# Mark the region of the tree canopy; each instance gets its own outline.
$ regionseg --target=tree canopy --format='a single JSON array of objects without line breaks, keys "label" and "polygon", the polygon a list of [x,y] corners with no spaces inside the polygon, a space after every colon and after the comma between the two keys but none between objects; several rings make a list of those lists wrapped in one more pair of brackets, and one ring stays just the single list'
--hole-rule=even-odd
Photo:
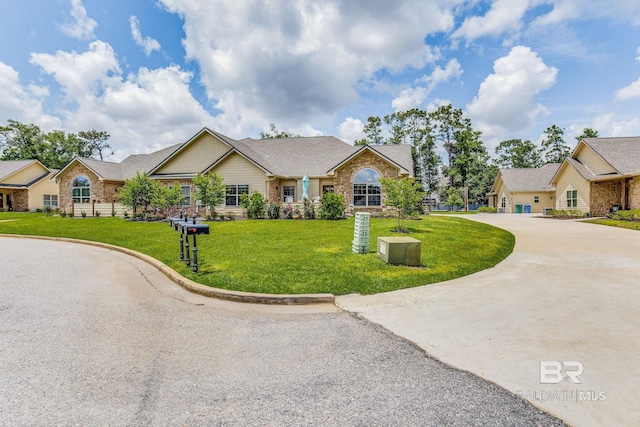
[{"label": "tree canopy", "polygon": [[500,143],[496,148],[495,151],[498,156],[496,160],[497,165],[504,168],[537,168],[543,165],[540,149],[529,140],[523,141],[520,139],[511,139]]},{"label": "tree canopy", "polygon": [[273,139],[288,138],[299,137],[302,135],[294,134],[291,132],[283,130],[279,130],[275,124],[271,123],[270,126],[270,130],[265,132],[260,132],[261,139]]},{"label": "tree canopy", "polygon": [[55,169],[60,169],[76,157],[89,157],[98,156],[103,161],[103,151],[111,149],[107,141],[110,136],[107,132],[94,130],[77,132],[79,134],[69,133],[62,130],[55,130],[45,133],[35,124],[25,124],[9,119],[7,126],[0,126],[0,148],[2,152],[0,160],[38,160],[46,166]]},{"label": "tree canopy", "polygon": [[542,142],[542,149],[544,153],[546,163],[562,163],[570,154],[570,149],[563,138],[564,132],[561,128],[554,124],[546,129],[545,132],[546,137]]}]

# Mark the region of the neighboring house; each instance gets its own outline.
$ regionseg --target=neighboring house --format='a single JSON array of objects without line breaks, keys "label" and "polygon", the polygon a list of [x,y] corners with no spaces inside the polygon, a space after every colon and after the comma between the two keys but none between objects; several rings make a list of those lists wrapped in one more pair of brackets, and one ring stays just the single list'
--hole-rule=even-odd
[{"label": "neighboring house", "polygon": [[[530,206],[530,213],[542,213],[544,208],[553,208],[555,204],[556,191],[550,181],[559,169],[560,164],[548,164],[540,168],[504,169],[500,169],[489,194],[489,206],[497,207],[499,212],[509,213],[524,212],[526,206]],[[520,210],[516,209],[519,204]]]},{"label": "neighboring house", "polygon": [[49,169],[37,160],[16,160],[14,161],[0,161],[0,210],[26,211],[40,209],[47,207],[57,208],[59,192],[58,185],[51,178],[55,172]]},{"label": "neighboring house", "polygon": [[181,145],[178,144],[150,154],[132,155],[126,158],[120,163],[102,161],[90,158],[75,158],[56,174],[54,178],[60,188],[60,208],[68,212],[73,212],[74,204],[86,205],[95,203],[108,204],[118,201],[117,190],[123,186],[126,179],[135,177],[137,172],[146,172],[177,149]]},{"label": "neighboring house", "polygon": [[640,137],[613,137],[611,138],[587,138],[580,141],[569,158],[564,161],[550,182],[556,189],[556,209],[577,209],[595,216],[604,216],[614,208],[623,209],[640,209]]},{"label": "neighboring house", "polygon": [[186,142],[151,154],[131,156],[120,163],[101,162],[93,159],[76,159],[63,168],[55,177],[61,188],[61,206],[71,210],[72,203],[99,202],[111,202],[117,199],[116,192],[126,179],[135,176],[135,172],[147,172],[151,178],[165,185],[172,185],[177,182],[182,186],[185,207],[195,209],[197,204],[193,179],[197,174],[215,173],[222,177],[226,186],[225,204],[219,207],[221,211],[239,211],[241,195],[259,191],[269,202],[299,202],[302,198],[302,177],[309,177],[308,196],[313,199],[328,191],[344,195],[346,205],[358,210],[382,210],[383,199],[379,178],[384,177],[413,177],[413,162],[410,145],[354,146],[333,137],[308,137],[258,140],[250,138],[235,140],[205,127]]}]

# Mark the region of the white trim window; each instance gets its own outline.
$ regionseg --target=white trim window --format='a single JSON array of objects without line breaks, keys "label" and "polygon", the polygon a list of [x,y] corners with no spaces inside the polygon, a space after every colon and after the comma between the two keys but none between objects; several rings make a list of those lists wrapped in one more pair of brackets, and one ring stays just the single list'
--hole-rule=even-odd
[{"label": "white trim window", "polygon": [[191,206],[191,186],[187,185],[186,185],[181,186],[181,187],[183,198],[182,202],[182,206]]},{"label": "white trim window", "polygon": [[57,208],[58,206],[58,195],[54,195],[44,194],[43,197],[43,205],[46,209],[46,207]]},{"label": "white trim window", "polygon": [[74,203],[90,203],[91,191],[90,185],[90,181],[84,176],[77,176],[72,182],[72,199]]},{"label": "white trim window", "polygon": [[577,190],[568,190],[567,193],[567,207],[570,208],[577,208],[578,194]]},{"label": "white trim window", "polygon": [[501,199],[501,208],[504,209],[506,208],[506,197],[503,196]]},{"label": "white trim window", "polygon": [[381,206],[381,195],[382,193],[380,181],[380,175],[373,169],[366,168],[361,170],[355,174],[353,181],[353,205],[357,207],[372,206]]},{"label": "white trim window", "polygon": [[295,197],[295,186],[284,186],[283,189],[283,200],[288,203],[295,202],[296,198]]},{"label": "white trim window", "polygon": [[249,185],[244,184],[242,185],[226,185],[226,189],[225,206],[239,206],[243,195],[249,195]]}]

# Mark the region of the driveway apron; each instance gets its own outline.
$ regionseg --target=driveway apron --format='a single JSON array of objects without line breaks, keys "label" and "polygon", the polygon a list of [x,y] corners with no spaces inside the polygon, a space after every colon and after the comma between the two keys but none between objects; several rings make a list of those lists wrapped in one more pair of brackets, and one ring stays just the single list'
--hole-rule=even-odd
[{"label": "driveway apron", "polygon": [[454,367],[470,371],[502,386],[571,424],[582,426],[601,425],[638,425],[640,415],[638,379],[640,375],[640,335],[636,330],[640,316],[640,232],[568,220],[558,220],[523,214],[479,214],[464,217],[505,229],[517,236],[514,252],[497,266],[469,276],[442,283],[370,296],[350,295],[337,298],[338,307],[357,313],[418,345],[431,355]]}]

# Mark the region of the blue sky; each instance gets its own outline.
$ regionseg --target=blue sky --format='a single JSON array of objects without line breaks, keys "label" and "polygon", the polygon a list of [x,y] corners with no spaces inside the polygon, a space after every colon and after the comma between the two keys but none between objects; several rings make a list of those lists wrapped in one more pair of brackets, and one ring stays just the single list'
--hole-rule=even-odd
[{"label": "blue sky", "polygon": [[130,154],[147,152],[184,141],[206,126],[235,138],[256,137],[273,122],[281,129],[305,135],[333,135],[350,142],[359,137],[367,117],[416,107],[431,110],[447,102],[465,111],[491,151],[502,140],[520,138],[540,142],[545,128],[555,123],[565,130],[565,140],[572,146],[584,127],[594,128],[603,136],[638,136],[640,127],[640,0],[401,0],[395,1],[333,0],[233,1],[217,0],[24,0],[3,5],[0,23],[0,123],[9,119],[38,124],[44,130],[63,129],[69,132],[92,129],[108,131],[115,153],[109,160],[119,160]]}]

